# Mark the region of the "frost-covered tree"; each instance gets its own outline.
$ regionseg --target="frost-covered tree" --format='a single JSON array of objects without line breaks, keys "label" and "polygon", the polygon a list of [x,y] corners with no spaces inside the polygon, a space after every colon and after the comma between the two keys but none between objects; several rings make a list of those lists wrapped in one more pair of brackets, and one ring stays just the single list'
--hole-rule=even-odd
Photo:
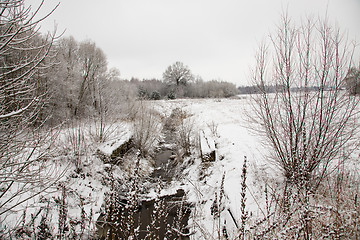
[{"label": "frost-covered tree", "polygon": [[77,102],[78,83],[81,78],[78,56],[79,43],[72,37],[63,37],[55,42],[53,47],[57,53],[56,58],[56,64],[48,70],[46,74],[48,79],[49,96],[51,96],[48,102],[48,110],[51,114],[49,123],[54,124],[59,123],[72,116]]},{"label": "frost-covered tree", "polygon": [[[38,21],[34,19],[42,4],[31,14],[31,8],[24,7],[24,0],[0,1],[0,110],[0,225],[9,211],[43,191],[53,183],[50,178],[39,176],[46,168],[40,159],[47,154],[38,148],[42,143],[41,131],[34,127],[42,124],[39,120],[39,114],[45,105],[47,97],[46,84],[42,72],[51,66],[50,58],[52,45],[55,38],[53,33],[42,37],[38,32],[38,25],[46,16]],[[56,175],[53,171],[48,174]]]},{"label": "frost-covered tree", "polygon": [[100,100],[99,96],[103,96],[98,94],[101,89],[102,81],[105,79],[104,76],[107,70],[107,62],[106,57],[102,50],[96,46],[96,44],[88,41],[80,43],[78,54],[80,66],[80,71],[82,75],[79,86],[77,100],[74,111],[74,115],[78,115],[79,111],[82,107],[87,97],[91,99],[87,99],[97,111],[101,108],[100,104],[101,98]]},{"label": "frost-covered tree", "polygon": [[180,86],[181,85],[188,85],[186,84],[194,79],[194,78],[189,68],[186,66],[181,62],[175,62],[175,63],[169,66],[163,74],[163,78],[164,82],[170,85]]},{"label": "frost-covered tree", "polygon": [[102,50],[93,42],[89,41],[77,42],[72,36],[59,40],[55,47],[57,51],[57,64],[50,73],[52,93],[52,102],[55,107],[54,111],[58,116],[64,115],[70,118],[74,116],[79,117],[89,116],[95,112],[100,113],[104,108],[104,99],[106,96],[105,90],[108,80],[117,78],[113,72],[107,70],[107,62],[106,57]]}]

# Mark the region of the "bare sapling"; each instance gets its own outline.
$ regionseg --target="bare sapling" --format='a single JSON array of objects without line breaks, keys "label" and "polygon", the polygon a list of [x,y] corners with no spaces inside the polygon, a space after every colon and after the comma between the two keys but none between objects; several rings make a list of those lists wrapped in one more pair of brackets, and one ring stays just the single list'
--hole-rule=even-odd
[{"label": "bare sapling", "polygon": [[74,119],[70,122],[70,123],[65,130],[65,141],[64,146],[66,146],[66,150],[69,154],[70,162],[72,162],[75,166],[75,170],[78,174],[82,171],[84,160],[84,156],[86,159],[87,155],[88,147],[87,140],[85,136],[85,125],[78,120]]},{"label": "bare sapling", "polygon": [[357,147],[358,119],[359,98],[347,93],[344,89],[347,75],[352,66],[355,47],[338,28],[331,26],[326,18],[315,21],[307,18],[300,26],[296,26],[285,13],[276,32],[270,35],[269,43],[262,44],[256,57],[256,66],[253,71],[253,81],[259,93],[252,96],[253,110],[250,117],[259,132],[265,136],[268,148],[271,152],[269,158],[280,170],[284,178],[284,182],[281,199],[282,218],[274,226],[278,224],[285,230],[280,232],[286,236],[298,236],[302,239],[310,239],[314,237],[315,224],[318,212],[313,210],[314,199],[320,187],[330,174],[337,170],[341,164],[349,160],[351,153]]},{"label": "bare sapling", "polygon": [[[257,65],[253,72],[253,80],[260,93],[253,96],[253,121],[260,126],[261,131],[266,137],[273,153],[271,157],[283,173],[286,185],[285,189],[295,187],[305,191],[315,192],[317,188],[327,173],[336,167],[335,160],[339,159],[346,160],[347,156],[341,154],[344,149],[354,149],[356,142],[355,136],[357,129],[357,122],[359,98],[351,96],[343,91],[345,77],[351,65],[354,46],[349,43],[339,29],[330,26],[326,19],[315,21],[309,20],[300,26],[294,26],[288,16],[284,15],[276,33],[270,36],[270,44],[261,46],[259,52],[256,56]],[[274,92],[270,93],[270,85]]]}]

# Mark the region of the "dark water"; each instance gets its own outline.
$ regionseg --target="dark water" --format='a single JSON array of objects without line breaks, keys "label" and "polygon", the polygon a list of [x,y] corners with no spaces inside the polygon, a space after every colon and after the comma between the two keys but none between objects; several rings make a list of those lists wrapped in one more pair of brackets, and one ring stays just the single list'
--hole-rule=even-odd
[{"label": "dark water", "polygon": [[[191,210],[191,206],[184,201],[185,194],[183,190],[179,190],[174,194],[164,196],[156,200],[144,200],[139,203],[135,210],[127,208],[128,201],[126,199],[122,199],[122,206],[117,209],[117,216],[113,218],[118,220],[119,222],[115,224],[113,223],[102,224],[102,227],[98,227],[98,235],[99,239],[128,239],[128,226],[126,221],[129,221],[126,217],[132,214],[134,221],[133,229],[138,229],[136,239],[166,239],[182,239],[186,240],[190,238],[186,236],[189,232],[187,226]],[[97,223],[104,222],[104,216],[100,217]],[[154,213],[156,205],[161,207],[158,209],[157,213]],[[149,234],[149,228],[153,233],[152,237]]]},{"label": "dark water", "polygon": [[[188,235],[189,231],[187,226],[191,211],[191,206],[185,200],[185,193],[183,189],[178,189],[175,194],[163,196],[158,199],[154,199],[137,201],[136,206],[130,204],[129,200],[125,198],[120,199],[120,204],[116,205],[115,209],[111,209],[112,213],[105,222],[105,214],[99,217],[98,221],[99,225],[98,230],[98,235],[99,239],[112,239],[129,239],[129,227],[133,233],[136,228],[137,235],[134,239],[189,239]],[[159,183],[165,185],[173,180],[178,170],[177,165],[178,164],[176,150],[177,149],[174,132],[168,127],[163,128],[164,141],[160,145],[158,150],[154,157],[154,170],[150,177],[155,189]],[[149,235],[150,231],[153,235]]]},{"label": "dark water", "polygon": [[[129,206],[129,201],[124,197],[119,200],[120,204],[116,204],[116,209],[111,209],[113,215],[106,219],[105,214],[101,215],[98,220],[98,239],[128,239],[129,231],[129,215],[132,219],[131,228],[137,229],[137,235],[136,239],[189,239],[188,235],[189,231],[187,227],[189,218],[191,211],[191,206],[185,200],[185,191],[179,188],[175,194],[162,196],[158,199],[144,200],[138,201],[137,206]],[[160,183],[164,184],[170,182],[174,177],[177,165],[174,150],[168,147],[161,147],[154,158],[154,171],[151,176],[154,183],[154,188]],[[149,236],[149,228],[153,228],[150,230],[155,235]]]},{"label": "dark water", "polygon": [[158,153],[156,155],[154,159],[155,165],[154,163],[154,168],[155,168],[151,176],[151,178],[155,181],[170,182],[173,178],[175,174],[177,162],[176,161],[176,156],[173,150],[168,148],[164,148]]}]

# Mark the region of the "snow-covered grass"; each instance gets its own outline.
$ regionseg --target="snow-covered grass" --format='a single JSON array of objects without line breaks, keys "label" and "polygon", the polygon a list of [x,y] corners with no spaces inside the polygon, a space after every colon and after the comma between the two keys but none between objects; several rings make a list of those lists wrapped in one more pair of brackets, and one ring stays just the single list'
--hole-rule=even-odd
[{"label": "snow-covered grass", "polygon": [[[175,180],[160,192],[164,195],[174,193],[179,188],[186,189],[188,201],[194,204],[195,208],[191,220],[194,226],[198,226],[194,235],[194,239],[200,239],[205,236],[198,231],[199,227],[207,234],[214,235],[217,230],[214,226],[214,219],[210,210],[214,200],[215,192],[219,192],[221,178],[225,174],[224,189],[224,206],[232,212],[234,219],[240,219],[240,178],[244,156],[248,157],[249,169],[256,167],[258,169],[264,166],[261,155],[261,147],[257,138],[248,131],[243,111],[247,106],[247,99],[215,99],[189,100],[155,101],[151,103],[151,108],[165,118],[170,116],[173,110],[177,108],[187,113],[186,123],[191,121],[194,141],[198,138],[200,132],[213,136],[216,142],[218,159],[214,162],[203,164],[196,148],[192,150],[193,155],[187,158],[195,161],[184,169],[183,178]],[[26,212],[25,224],[31,223],[31,214],[35,214],[41,207],[49,209],[47,215],[52,217],[48,224],[52,226],[54,234],[58,232],[59,201],[63,198],[61,189],[65,188],[66,195],[65,200],[69,218],[74,222],[86,221],[87,229],[95,231],[95,223],[100,214],[105,192],[109,191],[108,174],[110,170],[116,178],[124,178],[129,167],[134,166],[136,159],[127,159],[128,163],[122,165],[123,169],[105,164],[95,154],[98,149],[108,155],[132,134],[134,126],[127,122],[112,124],[113,134],[104,143],[95,143],[92,134],[93,124],[81,123],[74,124],[62,129],[54,145],[57,149],[58,156],[54,156],[54,160],[47,163],[58,167],[67,168],[67,174],[46,192],[32,199],[32,208],[24,206],[11,216],[12,221],[6,221],[5,225],[12,227],[22,221],[22,215]],[[253,194],[248,196],[248,210],[256,214],[258,207],[254,198],[259,198],[260,193],[250,169],[248,190]],[[227,230],[235,235],[236,229],[235,224],[227,211],[223,211],[221,218],[227,221]],[[148,170],[148,175],[151,170],[151,166],[143,160],[141,167]],[[41,213],[34,224],[39,224]],[[154,196],[154,191],[150,190],[149,197]],[[75,226],[79,231],[80,223]]]},{"label": "snow-covered grass", "polygon": [[[186,198],[193,206],[189,224],[192,239],[219,239],[219,233],[223,234],[225,228],[229,239],[235,239],[239,234],[239,227],[241,223],[241,196],[243,165],[245,157],[247,158],[246,193],[246,204],[245,209],[248,213],[247,229],[258,220],[266,217],[269,213],[268,206],[271,196],[265,192],[276,191],[274,187],[280,189],[283,182],[282,175],[273,163],[269,162],[265,157],[269,151],[268,146],[262,144],[263,138],[253,131],[247,114],[251,112],[250,99],[248,95],[233,99],[197,99],[163,100],[149,102],[151,110],[157,112],[157,121],[170,117],[174,109],[179,109],[186,114],[186,123],[191,123],[191,136],[185,135],[191,139],[192,146],[190,156],[183,156],[181,177],[175,178],[161,190],[160,195],[168,195],[173,194],[179,189],[184,189],[186,193]],[[92,125],[82,124],[65,128],[61,131],[53,147],[57,148],[57,155],[53,155],[53,159],[46,161],[50,168],[67,169],[66,175],[59,180],[54,186],[17,209],[1,221],[1,227],[8,229],[16,225],[26,229],[31,229],[31,219],[39,210],[43,209],[33,226],[39,225],[41,217],[47,210],[48,223],[54,234],[58,233],[59,211],[64,196],[61,190],[65,189],[65,198],[68,222],[72,222],[75,232],[81,233],[82,224],[86,226],[86,231],[81,238],[91,237],[96,230],[96,221],[101,214],[105,193],[110,191],[111,179],[116,179],[120,182],[130,178],[138,159],[143,176],[149,177],[153,169],[151,158],[134,153],[124,157],[119,165],[103,162],[96,153],[98,150],[108,156],[134,134],[134,126],[129,120],[112,124],[112,133],[105,142],[95,142],[91,135]],[[199,146],[199,138],[201,134],[213,139],[216,150],[216,162],[203,162],[200,155]],[[154,198],[159,196],[155,184],[147,183],[146,190],[146,198]],[[156,142],[148,143],[154,147],[162,136],[150,136]],[[160,135],[160,122],[150,130],[157,130],[152,132]],[[221,208],[218,215],[214,210],[216,206]],[[74,159],[80,162],[80,165],[74,163]],[[26,211],[25,221],[21,220]],[[353,187],[349,182],[349,190]],[[81,134],[80,138],[75,134]]]},{"label": "snow-covered grass", "polygon": [[203,164],[199,156],[193,156],[195,163],[186,169],[182,180],[183,188],[186,188],[188,200],[194,204],[195,208],[192,216],[191,223],[194,227],[194,234],[193,239],[211,239],[217,236],[219,230],[217,222],[211,212],[211,207],[215,200],[215,194],[219,195],[222,176],[225,175],[224,184],[224,210],[221,215],[221,226],[225,226],[230,238],[234,238],[238,233],[237,224],[239,227],[241,214],[240,209],[241,176],[244,157],[248,158],[247,197],[246,209],[251,216],[264,217],[263,212],[265,212],[264,201],[264,185],[268,172],[275,176],[277,170],[272,168],[264,159],[264,147],[261,143],[262,139],[253,133],[249,127],[249,123],[245,112],[249,110],[249,100],[246,96],[238,99],[201,99],[162,101],[157,101],[156,109],[164,113],[169,113],[171,109],[179,108],[190,113],[192,118],[196,123],[197,133],[203,132],[207,135],[211,135],[215,140],[217,151],[217,161]]},{"label": "snow-covered grass", "polygon": [[[81,224],[84,225],[86,232],[83,233],[83,240],[95,233],[96,228],[95,223],[101,213],[100,209],[103,203],[104,193],[109,191],[108,174],[111,167],[100,160],[96,155],[96,150],[101,149],[106,152],[110,145],[117,145],[123,138],[127,138],[131,130],[128,123],[122,122],[116,124],[112,124],[111,134],[109,134],[106,142],[95,142],[92,133],[94,126],[93,124],[75,123],[68,126],[64,126],[54,135],[52,139],[47,139],[52,142],[45,142],[44,146],[40,146],[35,150],[45,156],[40,161],[38,160],[33,164],[33,168],[39,165],[38,176],[32,176],[32,180],[26,183],[14,183],[11,190],[7,194],[12,194],[22,188],[23,185],[27,185],[28,192],[14,199],[13,201],[20,201],[32,195],[41,189],[45,189],[34,197],[1,216],[0,221],[0,233],[6,237],[15,236],[11,230],[17,229],[17,237],[20,239],[26,238],[31,239],[39,235],[34,234],[39,231],[38,227],[42,218],[46,216],[46,223],[54,236],[59,233],[58,229],[59,221],[59,212],[61,207],[65,207],[67,214],[67,223],[71,223],[74,230],[72,234],[81,232]],[[50,186],[42,186],[41,182],[37,181],[39,177],[46,179],[47,184],[54,183]],[[122,177],[122,171],[119,169],[113,173],[116,177]],[[40,154],[34,154],[32,158],[36,158]],[[62,194],[65,189],[65,195]],[[33,183],[34,187],[30,187]]]}]

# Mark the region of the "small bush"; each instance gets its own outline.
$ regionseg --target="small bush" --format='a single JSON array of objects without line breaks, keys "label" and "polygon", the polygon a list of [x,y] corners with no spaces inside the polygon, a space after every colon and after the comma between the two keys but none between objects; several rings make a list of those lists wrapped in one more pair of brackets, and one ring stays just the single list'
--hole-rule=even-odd
[{"label": "small bush", "polygon": [[94,142],[102,143],[107,141],[113,137],[117,133],[118,129],[118,127],[115,120],[109,121],[104,120],[106,119],[100,118],[94,118],[93,124],[89,124],[88,134]]},{"label": "small bush", "polygon": [[172,100],[176,99],[176,94],[172,91],[168,93],[167,96],[168,99]]},{"label": "small bush", "polygon": [[161,98],[160,93],[157,91],[153,91],[155,92],[152,92],[150,99],[153,100],[160,100]]},{"label": "small bush", "polygon": [[191,152],[191,148],[193,145],[194,124],[194,123],[193,119],[183,119],[177,129],[177,140],[179,144],[182,148],[184,152],[184,155],[189,155]]},{"label": "small bush", "polygon": [[79,122],[72,121],[68,127],[65,131],[65,149],[70,155],[69,157],[74,164],[77,172],[81,171],[83,165],[82,158],[83,156],[87,157],[86,156],[88,149],[85,136],[85,126]]},{"label": "small bush", "polygon": [[136,148],[139,149],[142,156],[146,156],[155,146],[157,144],[160,133],[160,121],[158,113],[146,106],[142,103],[133,123],[134,133],[133,139]]},{"label": "small bush", "polygon": [[183,110],[179,108],[175,108],[174,110],[173,108],[171,115],[166,119],[164,127],[175,134],[176,138],[175,137],[176,142],[183,152],[183,155],[188,155],[190,154],[191,146],[193,146],[194,123],[193,119],[190,118],[192,115]]}]

